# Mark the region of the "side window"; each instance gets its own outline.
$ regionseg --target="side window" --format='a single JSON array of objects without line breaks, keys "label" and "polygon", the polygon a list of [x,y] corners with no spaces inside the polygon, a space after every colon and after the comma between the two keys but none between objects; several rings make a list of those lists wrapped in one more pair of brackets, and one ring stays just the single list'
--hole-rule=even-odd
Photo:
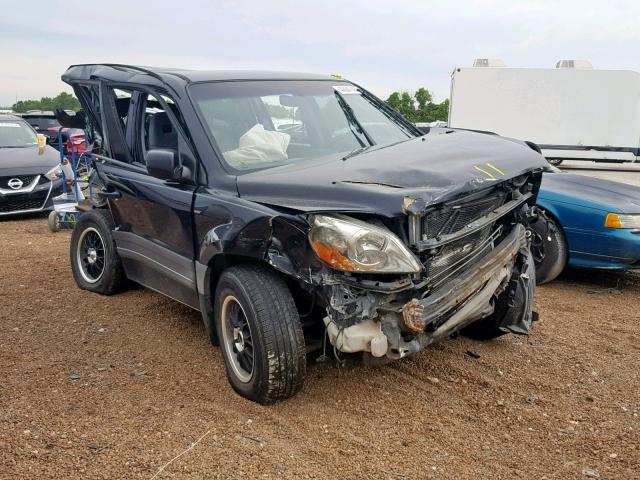
[{"label": "side window", "polygon": [[121,161],[129,163],[132,159],[133,149],[133,143],[127,134],[131,128],[131,122],[129,120],[132,110],[132,91],[107,86],[103,86],[101,98],[101,102],[103,107],[104,123],[103,128],[105,128],[111,154],[115,159]]},{"label": "side window", "polygon": [[[178,153],[178,133],[163,105],[156,96],[149,94],[141,93],[141,116],[139,124],[139,134],[140,146],[136,160],[140,163],[146,164],[146,157],[149,150],[158,149],[167,149]],[[164,103],[171,109],[174,116],[179,117],[178,111],[173,101],[168,97],[163,95],[161,97]]]},{"label": "side window", "polygon": [[126,130],[127,120],[130,113],[130,110],[132,98],[132,90],[125,90],[117,88],[113,88],[113,93],[115,97],[115,104],[118,116],[122,122],[123,130],[127,131]]}]

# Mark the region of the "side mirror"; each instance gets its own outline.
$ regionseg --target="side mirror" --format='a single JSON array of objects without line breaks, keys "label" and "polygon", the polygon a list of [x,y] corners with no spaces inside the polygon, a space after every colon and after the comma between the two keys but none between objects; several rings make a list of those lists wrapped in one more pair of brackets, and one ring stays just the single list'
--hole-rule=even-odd
[{"label": "side mirror", "polygon": [[148,173],[152,176],[164,180],[173,180],[175,177],[175,172],[178,165],[176,151],[165,149],[152,149],[147,152],[146,160]]}]

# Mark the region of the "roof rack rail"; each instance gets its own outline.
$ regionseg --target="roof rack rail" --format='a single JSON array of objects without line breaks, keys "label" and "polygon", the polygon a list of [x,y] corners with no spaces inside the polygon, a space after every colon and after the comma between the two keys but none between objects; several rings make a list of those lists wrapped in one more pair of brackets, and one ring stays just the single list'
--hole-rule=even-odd
[{"label": "roof rack rail", "polygon": [[127,69],[141,72],[147,74],[160,81],[163,81],[162,77],[156,73],[150,70],[146,69],[142,67],[135,66],[123,64],[102,64],[102,65],[110,67],[117,69]]}]

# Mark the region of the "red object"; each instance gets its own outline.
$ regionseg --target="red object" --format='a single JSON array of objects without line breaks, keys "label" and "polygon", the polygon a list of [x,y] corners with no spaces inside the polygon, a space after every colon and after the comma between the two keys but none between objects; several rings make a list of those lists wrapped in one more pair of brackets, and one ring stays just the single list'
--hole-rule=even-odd
[{"label": "red object", "polygon": [[69,156],[71,155],[72,149],[72,143],[73,145],[75,155],[80,155],[86,151],[86,146],[84,133],[78,133],[76,134],[71,134],[68,138],[66,142],[66,150]]}]

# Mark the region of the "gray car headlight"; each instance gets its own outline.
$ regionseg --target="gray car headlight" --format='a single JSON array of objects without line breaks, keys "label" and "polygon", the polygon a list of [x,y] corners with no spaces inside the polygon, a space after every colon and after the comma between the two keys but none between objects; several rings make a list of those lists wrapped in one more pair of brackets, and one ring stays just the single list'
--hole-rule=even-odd
[{"label": "gray car headlight", "polygon": [[44,174],[45,177],[51,181],[53,181],[61,177],[62,177],[62,169],[60,165],[61,164],[59,164],[54,167]]},{"label": "gray car headlight", "polygon": [[343,215],[318,215],[310,215],[311,229],[309,235],[311,245],[318,257],[334,269],[352,272],[375,273],[417,273],[422,269],[421,265],[413,253],[402,243],[398,237],[385,228],[374,225]]}]

